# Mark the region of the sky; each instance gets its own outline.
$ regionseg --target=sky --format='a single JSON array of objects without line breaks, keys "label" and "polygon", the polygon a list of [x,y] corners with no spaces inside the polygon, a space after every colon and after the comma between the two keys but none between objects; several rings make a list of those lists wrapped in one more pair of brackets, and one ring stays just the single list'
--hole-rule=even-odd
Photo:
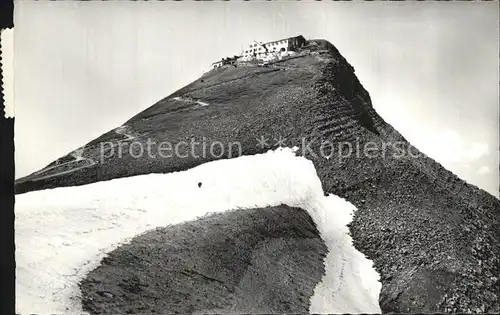
[{"label": "sky", "polygon": [[225,2],[35,1],[16,1],[14,43],[14,85],[16,160],[16,178],[27,175],[121,124],[134,115],[199,77],[211,63],[223,57],[237,54],[254,40],[268,41],[301,34],[308,39],[319,38],[331,41],[355,69],[357,76],[370,95],[376,111],[419,149],[465,180],[482,188],[498,197],[499,161],[499,61],[498,2],[234,2]]}]

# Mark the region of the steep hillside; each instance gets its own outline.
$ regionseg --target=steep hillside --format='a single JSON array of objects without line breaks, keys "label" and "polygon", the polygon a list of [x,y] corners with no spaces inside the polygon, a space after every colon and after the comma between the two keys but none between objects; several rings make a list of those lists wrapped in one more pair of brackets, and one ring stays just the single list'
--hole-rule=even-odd
[{"label": "steep hillside", "polygon": [[[374,261],[383,283],[379,304],[384,312],[498,312],[500,308],[497,294],[500,290],[499,274],[500,230],[500,201],[487,193],[463,181],[412,146],[376,113],[371,104],[369,95],[356,78],[353,68],[329,42],[311,39],[295,56],[264,66],[252,65],[222,68],[210,72],[132,118],[123,125],[107,133],[34,174],[18,180],[16,187],[17,193],[56,187],[78,185],[120,177],[151,173],[163,173],[184,170],[209,161],[237,156],[233,143],[240,142],[242,155],[262,153],[279,145],[299,148],[298,152],[313,161],[325,192],[333,193],[345,198],[359,208],[350,228],[356,247]],[[193,141],[201,142],[208,145],[180,146],[177,156],[162,157],[158,155],[159,143],[178,144]],[[210,153],[203,149],[216,142],[221,142]],[[154,154],[140,153],[141,149],[148,148]],[[266,145],[259,145],[258,139],[267,138]],[[286,139],[279,144],[275,139]]]},{"label": "steep hillside", "polygon": [[[91,272],[82,284],[84,308],[94,314],[105,313],[163,313],[166,309],[170,313],[191,314],[195,312],[210,313],[256,313],[260,314],[289,313],[308,313],[309,298],[324,272],[323,260],[327,250],[313,222],[305,211],[284,206],[261,209],[238,210],[224,215],[218,214],[183,224],[152,231],[135,239],[132,243],[119,248],[102,261],[101,267]],[[221,229],[221,226],[230,226],[230,229]],[[289,273],[293,269],[293,278]]]}]

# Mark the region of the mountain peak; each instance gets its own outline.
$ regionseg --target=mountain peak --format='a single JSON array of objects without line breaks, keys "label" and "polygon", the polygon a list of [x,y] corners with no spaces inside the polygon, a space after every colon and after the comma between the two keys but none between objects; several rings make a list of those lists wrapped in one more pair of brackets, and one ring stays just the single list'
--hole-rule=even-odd
[{"label": "mountain peak", "polygon": [[284,146],[296,149],[296,154],[312,160],[325,192],[340,195],[359,208],[350,227],[356,248],[373,260],[383,283],[379,304],[384,312],[468,312],[472,310],[494,312],[500,310],[497,298],[499,265],[500,200],[463,181],[415,148],[376,113],[369,96],[354,73],[354,69],[330,42],[320,39],[299,41],[297,46],[282,52],[283,42],[278,45],[278,57],[270,59],[262,52],[266,47],[246,53],[244,60],[232,59],[215,67],[196,80],[163,99],[116,128],[52,163],[43,169],[17,181],[16,188],[17,193],[50,188],[80,185],[117,178],[152,173],[167,173],[186,170],[206,162],[262,153]]}]

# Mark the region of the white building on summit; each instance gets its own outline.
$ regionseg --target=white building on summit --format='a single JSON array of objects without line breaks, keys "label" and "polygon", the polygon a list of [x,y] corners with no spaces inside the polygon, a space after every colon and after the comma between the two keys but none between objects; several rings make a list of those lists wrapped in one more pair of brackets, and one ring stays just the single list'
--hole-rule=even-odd
[{"label": "white building on summit", "polygon": [[239,61],[247,62],[245,61],[258,60],[268,62],[274,60],[278,60],[285,56],[293,54],[297,49],[305,45],[306,39],[301,35],[264,43],[255,41],[246,49],[242,51],[240,55],[232,57],[223,58],[211,64],[209,70],[230,66],[237,66]]},{"label": "white building on summit", "polygon": [[258,59],[262,60],[267,59],[268,55],[275,54],[285,53],[290,51],[294,51],[298,48],[303,46],[307,42],[303,36],[299,35],[299,36],[263,43],[256,42],[252,43],[249,47],[242,52],[241,55],[243,59]]}]

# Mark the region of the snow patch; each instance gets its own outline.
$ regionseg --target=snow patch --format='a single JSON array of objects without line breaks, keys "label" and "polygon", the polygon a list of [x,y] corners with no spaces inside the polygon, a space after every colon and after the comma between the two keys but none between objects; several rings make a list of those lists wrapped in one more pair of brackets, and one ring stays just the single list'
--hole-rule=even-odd
[{"label": "snow patch", "polygon": [[210,103],[203,102],[199,100],[196,100],[189,98],[174,97],[173,99],[177,101],[192,102],[197,103],[199,105],[204,106],[208,106],[209,104]]},{"label": "snow patch", "polygon": [[76,161],[80,161],[86,159],[82,156],[84,151],[85,147],[82,147],[76,150],[69,154],[76,159],[74,160]]},{"label": "snow patch", "polygon": [[378,300],[380,285],[376,280],[378,276],[372,267],[372,263],[353,248],[346,225],[350,221],[354,206],[342,199],[332,195],[325,197],[314,167],[311,161],[295,155],[291,149],[282,148],[262,154],[210,162],[186,171],[167,174],[151,174],[105,181],[82,186],[68,187],[37,191],[19,195],[16,199],[16,311],[20,313],[59,313],[70,314],[83,313],[80,298],[78,283],[89,272],[98,266],[101,260],[106,254],[134,237],[151,229],[192,220],[207,214],[235,209],[274,206],[282,204],[302,208],[309,212],[329,250],[325,261],[326,273],[311,299],[311,311],[332,313],[349,312],[379,313]]},{"label": "snow patch", "polygon": [[118,127],[114,130],[116,134],[122,135],[126,137],[125,141],[130,140],[137,138],[137,135],[129,126],[123,125],[119,127]]},{"label": "snow patch", "polygon": [[[379,274],[374,270],[372,261],[367,259],[363,254],[355,249],[352,243],[352,238],[348,235],[349,231],[347,224],[351,222],[356,207],[342,198],[334,195],[330,195],[322,199],[316,199],[317,204],[310,209],[323,208],[322,216],[323,224],[318,224],[318,229],[329,250],[325,260],[325,274],[321,282],[316,286],[314,294],[311,298],[309,312],[317,314],[324,313],[340,313],[357,314],[362,313],[377,314],[381,313],[378,301],[381,286]],[[308,210],[306,205],[304,209]]]}]

